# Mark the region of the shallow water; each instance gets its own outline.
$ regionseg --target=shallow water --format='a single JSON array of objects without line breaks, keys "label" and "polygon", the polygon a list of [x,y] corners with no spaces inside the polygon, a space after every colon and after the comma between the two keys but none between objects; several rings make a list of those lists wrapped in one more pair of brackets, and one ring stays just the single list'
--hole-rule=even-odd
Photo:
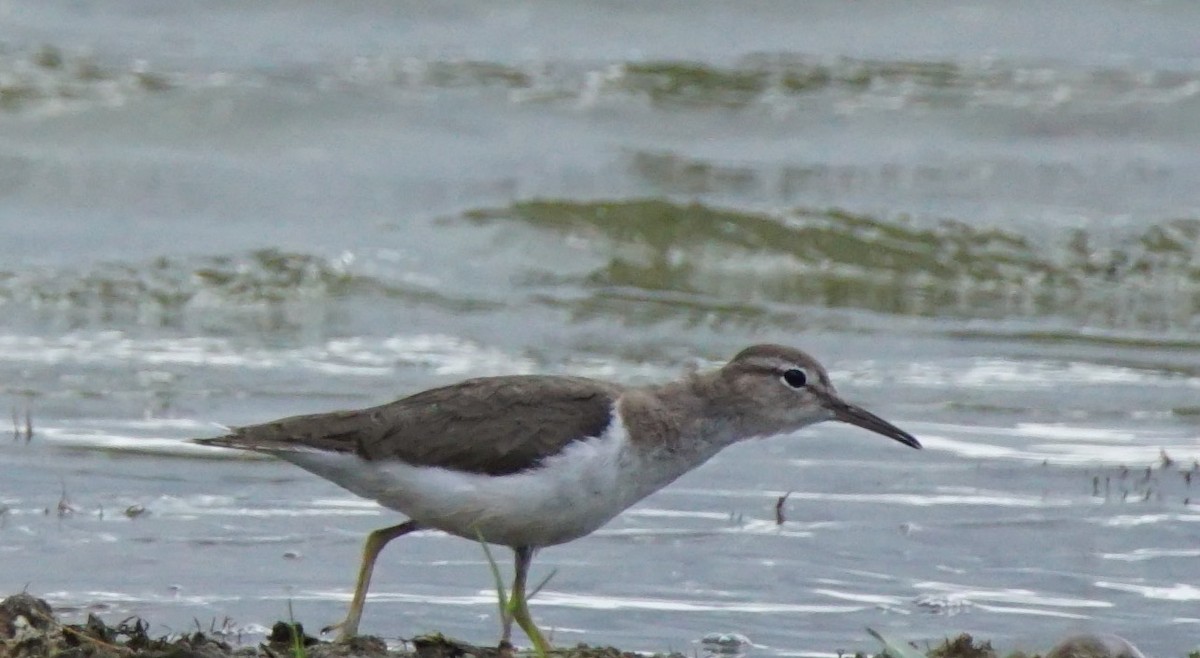
[{"label": "shallow water", "polygon": [[[640,383],[676,376],[687,363],[717,364],[753,341],[798,344],[822,359],[842,393],[922,438],[919,454],[845,426],[819,425],[789,437],[735,446],[586,539],[540,553],[533,578],[555,573],[533,608],[557,641],[690,651],[711,631],[748,635],[757,655],[825,654],[874,646],[864,627],[918,641],[966,630],[1008,646],[1040,647],[1079,629],[1120,633],[1151,655],[1182,655],[1197,638],[1200,454],[1200,129],[1200,9],[1190,3],[925,3],[919,12],[876,2],[797,7],[790,3],[599,5],[445,3],[401,12],[392,3],[195,4],[42,2],[0,5],[0,381],[20,431],[28,408],[35,436],[0,443],[0,591],[35,591],[63,608],[146,615],[166,632],[226,619],[248,636],[292,611],[311,628],[341,619],[364,533],[400,518],[286,464],[204,450],[183,439],[289,414],[372,404],[465,376],[519,372],[574,373]],[[478,546],[425,532],[402,540],[382,555],[362,629],[395,639],[434,629],[482,642],[497,633],[491,579]],[[783,525],[776,525],[775,502],[787,492]]]}]

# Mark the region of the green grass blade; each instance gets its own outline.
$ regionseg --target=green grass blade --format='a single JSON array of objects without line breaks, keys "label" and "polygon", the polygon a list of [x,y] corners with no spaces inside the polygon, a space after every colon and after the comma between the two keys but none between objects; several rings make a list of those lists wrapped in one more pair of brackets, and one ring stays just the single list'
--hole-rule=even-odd
[{"label": "green grass blade", "polygon": [[480,532],[476,530],[477,539],[483,550],[494,580],[502,620],[508,616],[509,612],[509,599],[499,567],[493,556],[487,543]]}]

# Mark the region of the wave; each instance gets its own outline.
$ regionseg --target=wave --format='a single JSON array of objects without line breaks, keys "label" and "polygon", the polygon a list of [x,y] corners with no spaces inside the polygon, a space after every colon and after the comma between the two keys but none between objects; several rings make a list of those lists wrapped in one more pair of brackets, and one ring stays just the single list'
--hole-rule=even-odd
[{"label": "wave", "polygon": [[632,102],[662,109],[698,108],[731,109],[761,107],[776,115],[810,104],[816,94],[826,94],[842,113],[864,109],[935,108],[1075,108],[1088,111],[1167,106],[1200,100],[1200,72],[1149,67],[1086,67],[1054,61],[1024,61],[993,58],[913,60],[862,59],[787,52],[753,53],[724,64],[685,59],[585,61],[535,57],[518,61],[494,61],[483,59],[372,55],[263,70],[170,71],[154,65],[152,55],[126,64],[109,63],[86,53],[45,44],[35,49],[0,52],[0,110],[57,112],[96,105],[114,107],[138,97],[171,90],[229,86],[309,88],[336,94],[348,89],[384,92],[441,90],[500,91],[513,103],[565,103],[583,108]]},{"label": "wave", "polygon": [[264,248],[243,254],[200,257],[163,257],[140,263],[101,263],[84,270],[69,268],[40,268],[0,271],[0,306],[21,307],[43,317],[63,318],[74,324],[86,324],[92,320],[157,325],[174,325],[191,317],[260,323],[265,319],[280,328],[307,321],[306,316],[289,317],[288,311],[331,305],[341,300],[383,298],[465,312],[495,306],[486,299],[466,300],[403,281],[390,282],[352,269],[349,256],[329,257]]},{"label": "wave", "polygon": [[802,100],[816,93],[835,92],[843,110],[905,106],[932,107],[1049,107],[1078,106],[1096,109],[1177,103],[1200,97],[1200,75],[1194,72],[1135,68],[1086,68],[1055,62],[1026,62],[985,58],[974,61],[937,60],[915,61],[827,57],[785,52],[750,54],[726,66],[695,60],[652,60],[584,63],[542,60],[508,63],[466,59],[454,60],[378,57],[362,57],[334,71],[335,79],[345,84],[368,86],[383,85],[407,89],[450,88],[491,88],[512,91],[511,100],[523,102],[572,101],[586,106],[622,98],[644,100],[656,106],[679,107],[741,108],[760,105],[776,110],[785,109],[790,100]]},{"label": "wave", "polygon": [[602,315],[629,323],[735,323],[795,326],[800,312],[815,308],[864,310],[884,318],[897,316],[1006,321],[942,327],[968,338],[1007,332],[1053,340],[1088,335],[1097,341],[1174,346],[1192,343],[1200,316],[1200,219],[1168,219],[1115,242],[1107,232],[1065,231],[1057,240],[1031,236],[1009,229],[973,226],[960,221],[920,222],[904,218],[886,219],[831,209],[754,212],[660,199],[604,201],[536,200],[465,212],[454,222],[482,225],[504,224],[570,241],[588,254],[565,271],[560,264],[543,266],[524,252],[520,239],[496,247],[513,253],[498,257],[496,277],[513,281],[514,292],[502,301],[486,290],[433,288],[369,264],[380,254],[345,254],[333,257],[268,249],[235,255],[160,258],[140,263],[102,263],[86,269],[42,268],[0,271],[0,305],[85,324],[93,320],[169,325],[194,318],[304,323],[314,311],[340,304],[384,299],[461,314],[494,312],[517,303],[567,310],[577,322]]},{"label": "wave", "polygon": [[177,84],[172,75],[153,71],[145,61],[137,61],[126,67],[111,67],[85,54],[70,53],[49,44],[32,51],[0,52],[0,112],[27,112],[51,114],[97,106],[112,107],[121,105],[132,98],[170,90]]},{"label": "wave", "polygon": [[905,218],[885,219],[833,209],[799,209],[782,212],[751,212],[657,199],[609,201],[536,200],[465,214],[468,220],[481,223],[508,222],[567,236],[602,256],[602,263],[577,282],[592,294],[575,305],[581,314],[602,313],[616,306],[642,307],[651,319],[679,313],[721,313],[783,320],[794,307],[856,308],[889,315],[998,319],[1056,317],[1100,329],[1195,331],[1200,303],[1200,219],[1172,219],[1150,226],[1117,244],[1081,229],[1066,231],[1059,240],[1048,240],[1001,228],[972,226],[961,221],[917,222]]}]

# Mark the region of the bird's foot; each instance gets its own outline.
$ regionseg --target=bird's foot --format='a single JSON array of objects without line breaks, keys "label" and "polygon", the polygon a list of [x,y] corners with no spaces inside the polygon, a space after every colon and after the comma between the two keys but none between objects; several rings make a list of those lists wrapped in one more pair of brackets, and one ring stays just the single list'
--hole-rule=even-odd
[{"label": "bird's foot", "polygon": [[346,642],[358,636],[358,620],[352,620],[348,618],[340,622],[326,626],[321,629],[321,634],[324,635],[337,631],[335,642]]}]

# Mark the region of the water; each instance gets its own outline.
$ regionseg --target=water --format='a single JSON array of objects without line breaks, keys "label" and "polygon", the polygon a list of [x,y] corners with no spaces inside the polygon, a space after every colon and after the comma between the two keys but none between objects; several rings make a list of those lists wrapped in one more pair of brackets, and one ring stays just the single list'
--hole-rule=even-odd
[{"label": "water", "polygon": [[[638,383],[673,377],[688,363],[717,364],[750,342],[783,341],[818,355],[843,393],[919,436],[928,448],[919,454],[845,426],[821,425],[788,437],[736,446],[585,539],[540,553],[533,579],[556,573],[533,607],[556,641],[692,651],[710,634],[744,634],[763,657],[874,648],[865,627],[920,642],[967,630],[1007,647],[1042,648],[1076,630],[1118,632],[1152,655],[1182,655],[1197,638],[1200,431],[1200,129],[1200,9],[1188,2],[836,4],[442,3],[424,8],[376,4],[16,3],[0,7],[0,387],[22,427],[29,408],[35,437],[0,442],[0,591],[31,589],[65,610],[146,615],[163,632],[225,621],[249,637],[292,609],[311,628],[342,618],[364,533],[400,519],[289,465],[198,450],[183,439],[284,415],[372,404],[466,376],[518,372],[576,373]],[[472,543],[423,532],[383,553],[362,628],[395,639],[434,629],[485,643],[497,633],[488,567]]]}]

